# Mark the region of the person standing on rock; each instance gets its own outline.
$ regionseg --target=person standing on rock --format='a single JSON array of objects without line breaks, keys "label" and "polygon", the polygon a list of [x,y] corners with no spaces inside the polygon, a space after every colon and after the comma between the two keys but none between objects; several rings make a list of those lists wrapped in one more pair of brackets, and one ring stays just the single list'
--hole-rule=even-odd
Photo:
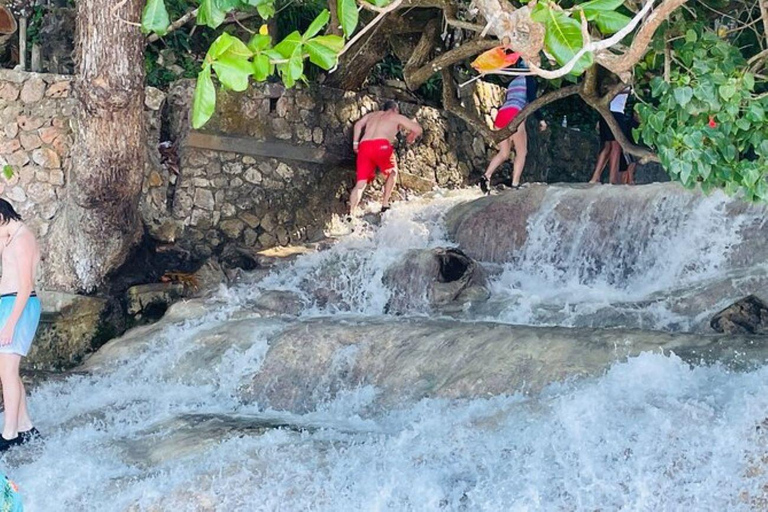
[{"label": "person standing on rock", "polygon": [[[490,191],[491,179],[497,168],[509,158],[512,149],[514,146],[515,155],[513,163],[513,170],[511,186],[516,189],[520,189],[520,181],[525,165],[527,153],[528,138],[524,120],[518,128],[516,132],[506,139],[499,143],[499,152],[493,157],[479,183],[481,190],[487,195]],[[498,110],[494,123],[496,129],[502,129],[508,126],[527,105],[536,99],[538,86],[536,81],[531,75],[526,76],[518,76],[511,81],[506,91],[505,102]],[[539,121],[540,132],[546,130],[548,124],[543,119],[539,110],[533,113]],[[520,59],[517,66],[518,70],[524,68],[524,61]]]},{"label": "person standing on rock", "polygon": [[27,408],[25,389],[20,377],[19,370],[21,358],[27,355],[39,324],[41,312],[41,304],[34,290],[37,269],[40,259],[40,253],[36,237],[23,223],[20,216],[8,201],[0,198],[0,248],[2,264],[2,275],[0,279],[0,381],[2,388],[4,411],[3,431],[0,437],[0,452],[29,441],[39,435],[32,423]]},{"label": "person standing on rock", "polygon": [[390,197],[395,185],[397,176],[397,165],[392,143],[401,129],[409,132],[406,138],[407,143],[413,143],[423,132],[421,126],[415,121],[400,114],[398,105],[393,101],[386,101],[382,110],[367,114],[354,124],[353,151],[357,154],[356,175],[356,184],[351,193],[350,200],[350,216],[354,216],[366,187],[375,177],[377,168],[386,178],[381,205],[381,213],[387,211],[390,207]]},{"label": "person standing on rock", "polygon": [[[601,117],[598,124],[602,148],[599,154],[594,172],[592,177],[589,183],[595,184],[600,183],[601,177],[606,164],[609,164],[609,183],[614,184],[618,184],[620,180],[620,169],[621,165],[622,149],[619,143],[616,139],[606,121]],[[631,139],[630,117],[625,112],[630,93],[630,89],[626,89],[615,96],[610,104],[610,110],[621,130],[628,139]]]}]

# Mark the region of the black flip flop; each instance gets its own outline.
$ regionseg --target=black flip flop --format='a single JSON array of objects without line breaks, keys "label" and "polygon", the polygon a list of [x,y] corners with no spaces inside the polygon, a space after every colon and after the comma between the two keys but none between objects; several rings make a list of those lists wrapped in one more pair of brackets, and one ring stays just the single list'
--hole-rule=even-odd
[{"label": "black flip flop", "polygon": [[479,184],[480,188],[483,193],[487,195],[490,193],[490,180],[484,175],[480,178]]},{"label": "black flip flop", "polygon": [[23,432],[19,432],[19,438],[21,439],[20,444],[25,444],[35,440],[41,438],[40,432],[33,426],[31,429]]},{"label": "black flip flop", "polygon": [[391,209],[391,207],[389,206],[382,206],[380,212],[382,214]]}]

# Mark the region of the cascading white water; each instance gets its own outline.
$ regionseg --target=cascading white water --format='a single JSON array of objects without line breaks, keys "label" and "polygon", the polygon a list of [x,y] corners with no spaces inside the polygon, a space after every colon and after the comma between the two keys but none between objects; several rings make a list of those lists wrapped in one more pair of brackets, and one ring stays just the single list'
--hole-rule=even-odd
[{"label": "cascading white water", "polygon": [[[377,392],[369,387],[344,390],[312,412],[297,416],[241,401],[239,391],[259,370],[268,348],[268,339],[292,320],[265,317],[257,330],[236,320],[265,289],[282,289],[300,293],[308,304],[303,316],[330,315],[342,322],[382,315],[390,293],[381,286],[381,275],[409,249],[447,245],[440,218],[450,206],[475,196],[461,193],[399,205],[383,218],[382,227],[359,230],[327,251],[303,256],[255,286],[226,291],[208,303],[206,312],[193,320],[171,322],[137,333],[133,340],[143,346],[124,361],[112,361],[104,371],[47,382],[36,389],[31,398],[32,412],[46,439],[3,456],[3,469],[21,485],[27,511],[298,511],[697,510],[755,510],[766,508],[766,472],[768,391],[768,365],[738,374],[719,366],[692,368],[674,356],[647,354],[616,364],[602,377],[550,386],[535,396],[516,395],[457,401],[431,399],[373,413],[369,407]],[[736,241],[726,229],[716,249],[704,237],[728,219],[715,215],[728,202],[721,198],[672,200],[659,204],[641,235],[589,250],[577,224],[556,224],[544,209],[530,221],[531,238],[516,256],[519,267],[507,266],[494,282],[494,298],[510,320],[511,288],[518,288],[516,303],[562,305],[579,299],[580,307],[616,300],[637,300],[716,278]],[[589,255],[610,251],[606,258],[634,260],[622,270],[591,261]],[[688,253],[676,256],[676,268],[664,264],[676,237],[686,240]],[[355,355],[352,347],[335,355],[340,372]],[[540,286],[554,284],[560,291],[545,296]],[[552,191],[546,204],[557,205],[559,191]],[[675,210],[688,208],[693,214],[669,217]],[[253,424],[292,426],[254,430]],[[639,219],[624,226],[627,231],[639,229]],[[539,320],[532,313],[522,319],[530,324]],[[334,294],[316,293],[327,286]],[[222,340],[222,325],[230,339]]]}]

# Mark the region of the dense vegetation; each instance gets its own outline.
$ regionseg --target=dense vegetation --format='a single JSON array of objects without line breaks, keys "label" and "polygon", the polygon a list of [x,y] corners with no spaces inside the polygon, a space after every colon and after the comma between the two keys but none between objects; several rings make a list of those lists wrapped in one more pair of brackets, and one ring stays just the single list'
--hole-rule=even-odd
[{"label": "dense vegetation", "polygon": [[[599,115],[608,115],[607,102],[625,83],[632,85],[640,127],[635,133],[641,144],[618,137],[625,149],[647,161],[659,160],[672,177],[687,186],[701,185],[703,189],[723,188],[730,192],[743,191],[748,199],[768,199],[768,120],[768,94],[763,69],[768,59],[768,8],[758,1],[664,0],[642,4],[629,0],[591,0],[587,2],[534,2],[524,5],[488,0],[474,2],[475,10],[463,2],[444,0],[343,0],[276,3],[272,0],[203,0],[195,10],[182,0],[147,0],[142,21],[145,32],[163,36],[161,42],[172,48],[186,77],[198,73],[193,123],[201,127],[215,110],[215,78],[222,87],[243,91],[251,80],[281,79],[286,86],[318,79],[323,71],[339,84],[399,80],[425,101],[439,102],[465,119],[479,123],[455,101],[457,84],[469,80],[475,72],[468,64],[480,53],[502,44],[523,55],[534,73],[546,80],[544,97],[530,109],[548,106],[556,117],[570,114],[569,123],[594,124],[595,114],[568,111],[576,102],[549,103],[576,93]],[[362,44],[377,31],[391,34],[390,42],[375,55]],[[192,10],[197,23],[217,32],[197,30],[171,24]],[[366,68],[366,77],[334,78],[347,72],[360,74],[354,59],[376,63]],[[162,52],[154,43],[147,55],[149,78],[154,79],[152,67]],[[480,68],[487,78],[510,73],[505,69]],[[510,132],[493,133],[478,124],[485,136],[498,140]],[[403,50],[394,38],[408,41]]]}]

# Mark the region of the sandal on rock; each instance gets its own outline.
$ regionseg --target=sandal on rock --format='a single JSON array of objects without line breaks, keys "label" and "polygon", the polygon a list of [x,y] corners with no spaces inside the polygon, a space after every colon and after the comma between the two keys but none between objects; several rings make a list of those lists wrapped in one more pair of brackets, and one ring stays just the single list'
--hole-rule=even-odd
[{"label": "sandal on rock", "polygon": [[482,192],[486,195],[490,193],[490,180],[484,175],[480,178],[479,185]]}]

